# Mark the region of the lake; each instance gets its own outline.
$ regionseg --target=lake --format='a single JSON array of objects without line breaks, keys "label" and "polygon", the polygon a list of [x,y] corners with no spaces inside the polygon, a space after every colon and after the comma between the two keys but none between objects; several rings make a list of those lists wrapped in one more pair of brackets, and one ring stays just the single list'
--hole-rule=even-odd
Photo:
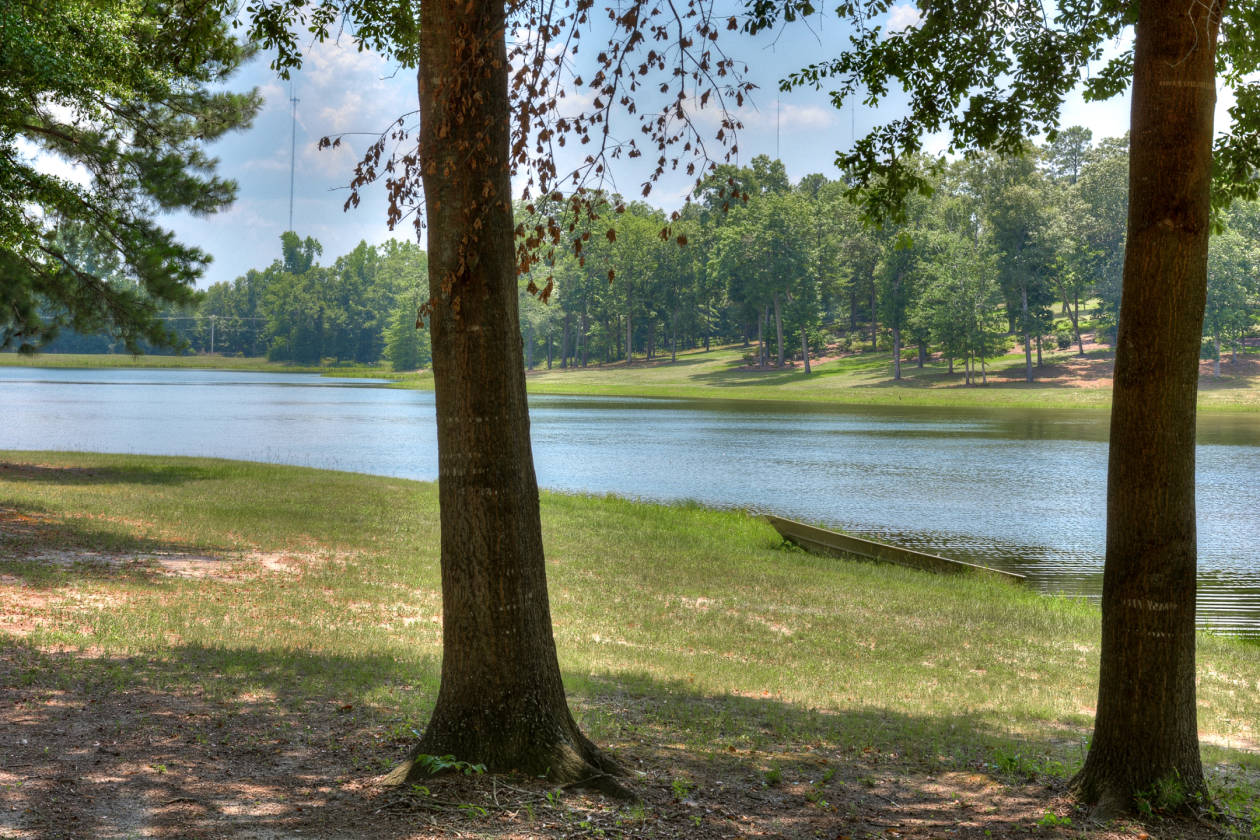
[{"label": "lake", "polygon": [[[933,552],[1024,573],[1039,590],[1098,597],[1103,549],[1107,420],[1105,412],[1072,410],[827,407],[749,402],[538,396],[530,400],[536,470],[542,488],[663,500],[685,499],[815,521]],[[41,449],[208,456],[289,464],[429,480],[438,474],[432,392],[384,389],[372,380],[334,379],[314,375],[142,369],[68,370],[0,367],[0,449]],[[1222,632],[1260,634],[1260,414],[1210,413],[1200,416],[1198,474],[1200,623]]]}]

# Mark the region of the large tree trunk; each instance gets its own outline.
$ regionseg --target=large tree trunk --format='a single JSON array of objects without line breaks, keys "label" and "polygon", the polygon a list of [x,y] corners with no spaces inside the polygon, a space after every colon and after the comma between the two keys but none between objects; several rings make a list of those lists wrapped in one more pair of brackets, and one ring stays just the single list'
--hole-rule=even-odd
[{"label": "large tree trunk", "polygon": [[1200,341],[1206,290],[1212,126],[1215,92],[1214,59],[1220,9],[1216,3],[1191,5],[1183,0],[1143,0],[1137,25],[1130,156],[1130,201],[1111,420],[1099,699],[1093,739],[1084,766],[1073,782],[1080,796],[1103,814],[1133,809],[1136,795],[1166,783],[1192,795],[1204,790],[1196,726],[1195,658],[1196,529],[1194,496],[1195,414]]},{"label": "large tree trunk", "polygon": [[410,782],[426,774],[417,756],[450,754],[496,771],[516,770],[565,782],[604,779],[615,769],[579,731],[567,709],[549,611],[536,482],[532,460],[519,327],[511,195],[503,0],[426,0],[421,6],[421,57],[418,83],[421,117],[420,150],[427,210],[434,382],[438,438],[443,616],[443,654],[440,687],[431,719],[411,757],[390,774],[390,782]]},{"label": "large tree trunk", "polygon": [[804,375],[811,375],[811,367],[808,336],[806,329],[803,326],[801,330],[802,352]]}]

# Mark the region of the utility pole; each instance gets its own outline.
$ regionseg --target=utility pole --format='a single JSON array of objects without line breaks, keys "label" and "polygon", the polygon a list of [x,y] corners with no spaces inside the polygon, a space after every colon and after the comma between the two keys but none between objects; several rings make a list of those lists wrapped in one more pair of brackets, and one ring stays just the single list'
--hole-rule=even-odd
[{"label": "utility pole", "polygon": [[215,330],[217,315],[209,315],[210,325],[210,344],[209,351],[212,356],[214,354],[215,338]]},{"label": "utility pole", "polygon": [[294,96],[294,81],[290,77],[290,99],[292,110],[291,141],[291,162],[290,185],[289,216],[288,230],[293,232],[294,228],[293,212],[294,202],[296,136],[296,110],[299,99]]}]

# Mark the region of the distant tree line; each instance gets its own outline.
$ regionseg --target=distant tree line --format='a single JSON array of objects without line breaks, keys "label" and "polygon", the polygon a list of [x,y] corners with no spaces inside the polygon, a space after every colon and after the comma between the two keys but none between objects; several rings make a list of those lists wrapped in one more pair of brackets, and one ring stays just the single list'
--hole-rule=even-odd
[{"label": "distant tree line", "polygon": [[[799,362],[806,373],[818,353],[864,348],[889,352],[895,379],[904,362],[921,365],[935,352],[970,382],[984,380],[987,360],[1007,351],[1014,339],[1024,348],[1026,377],[1031,381],[1047,347],[1084,353],[1083,332],[1111,341],[1119,309],[1127,207],[1127,139],[1113,138],[1094,144],[1088,129],[1073,127],[1015,159],[987,155],[951,162],[922,157],[915,165],[932,189],[909,200],[898,220],[879,229],[868,226],[844,196],[845,184],[814,173],[793,186],[782,163],[760,155],[746,167],[719,167],[675,219],[645,203],[604,195],[599,219],[584,219],[580,252],[551,254],[518,281],[526,367],[569,367],[628,360],[671,358],[680,350],[743,342],[751,365],[784,367]],[[255,356],[304,364],[389,362],[397,370],[421,368],[431,359],[427,330],[415,328],[427,271],[426,255],[415,244],[391,241],[374,248],[364,243],[324,267],[318,241],[283,233],[281,259],[230,282],[212,285],[192,307],[163,311],[165,322],[193,351]],[[1238,352],[1256,331],[1260,306],[1260,210],[1241,203],[1223,215],[1212,243],[1204,349],[1207,356]],[[115,346],[109,338],[68,333],[45,348],[57,352],[107,352]],[[540,203],[516,208],[520,234],[541,238],[550,206]]]},{"label": "distant tree line", "polygon": [[[429,364],[428,331],[416,330],[416,318],[427,273],[426,255],[416,244],[391,240],[374,248],[363,242],[328,266],[318,264],[323,248],[317,240],[288,231],[281,236],[282,256],[263,270],[252,270],[230,282],[214,283],[192,307],[162,310],[166,325],[194,352],[266,357],[271,360],[311,365],[327,362],[372,364],[385,360],[398,370],[413,370]],[[116,346],[108,336],[66,333],[45,348],[52,352],[109,352]]]},{"label": "distant tree line", "polygon": [[[1046,346],[1085,353],[1082,333],[1093,329],[1103,341],[1113,340],[1120,300],[1127,206],[1127,139],[1111,138],[1094,145],[1089,130],[1075,126],[1060,133],[1054,142],[1012,159],[986,155],[954,162],[922,158],[916,165],[933,189],[911,198],[898,222],[876,229],[866,225],[844,197],[845,183],[814,174],[792,185],[781,162],[760,156],[743,168],[723,167],[714,172],[676,221],[652,206],[608,196],[608,215],[592,226],[579,255],[564,254],[521,281],[521,320],[527,366],[570,366],[639,358],[653,359],[716,342],[744,342],[752,364],[781,366],[798,360],[808,373],[811,356],[827,347],[884,349],[891,354],[893,376],[900,378],[903,356],[922,364],[933,351],[980,380],[986,359],[1007,351],[1013,338],[1025,347],[1027,378],[1032,379]],[[1238,351],[1256,328],[1260,287],[1260,213],[1254,205],[1237,205],[1219,220],[1223,231],[1213,239],[1205,352]],[[543,223],[542,207],[517,213],[526,231]],[[545,285],[541,272],[555,279],[546,305],[527,289]]]}]

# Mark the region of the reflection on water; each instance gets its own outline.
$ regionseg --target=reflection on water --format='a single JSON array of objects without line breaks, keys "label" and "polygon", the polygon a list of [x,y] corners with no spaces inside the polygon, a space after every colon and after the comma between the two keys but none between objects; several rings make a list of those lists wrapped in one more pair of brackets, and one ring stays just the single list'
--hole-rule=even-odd
[{"label": "reflection on water", "polygon": [[[532,434],[539,482],[543,487],[665,500],[688,499],[818,521],[913,547],[1024,573],[1039,589],[1095,598],[1101,587],[1107,422],[1106,412],[1003,409],[848,408],[781,404],[548,396],[531,399]],[[379,389],[369,380],[322,379],[313,375],[144,370],[65,371],[0,368],[0,449],[52,449],[206,455],[429,479],[437,472],[432,393]],[[1260,414],[1201,414],[1199,456],[1200,620],[1220,630],[1260,635],[1260,481]]]}]

